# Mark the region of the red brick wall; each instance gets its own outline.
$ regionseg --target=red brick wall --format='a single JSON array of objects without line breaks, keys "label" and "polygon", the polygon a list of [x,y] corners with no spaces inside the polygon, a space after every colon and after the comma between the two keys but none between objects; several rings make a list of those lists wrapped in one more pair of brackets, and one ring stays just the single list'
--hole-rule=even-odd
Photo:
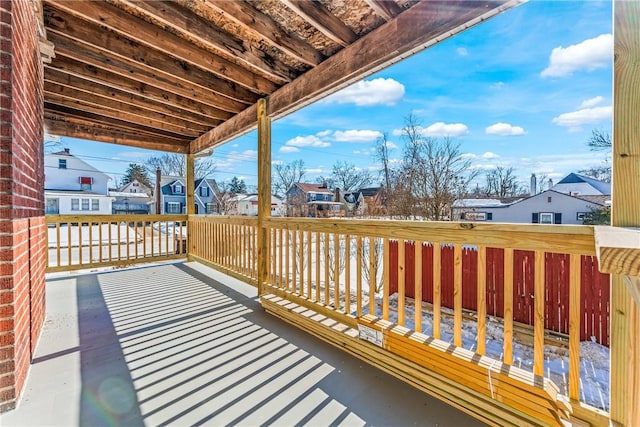
[{"label": "red brick wall", "polygon": [[43,69],[39,53],[37,23],[33,3],[29,0],[0,0],[0,249],[0,413],[13,407],[22,390],[31,358],[44,318],[44,266],[46,258],[43,185],[44,179],[43,150]]}]

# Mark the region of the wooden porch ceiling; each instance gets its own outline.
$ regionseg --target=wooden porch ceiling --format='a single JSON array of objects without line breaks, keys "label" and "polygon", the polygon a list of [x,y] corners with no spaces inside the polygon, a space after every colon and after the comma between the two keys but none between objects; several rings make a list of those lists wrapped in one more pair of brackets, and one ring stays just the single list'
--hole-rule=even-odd
[{"label": "wooden porch ceiling", "polygon": [[229,0],[186,0],[166,1],[112,0],[105,1],[43,0],[43,19],[47,38],[54,46],[55,57],[45,65],[45,124],[49,133],[59,135],[181,153],[196,153],[221,144],[255,127],[258,98],[269,97],[269,116],[278,117],[331,93],[387,65],[519,4],[523,0],[422,0],[267,0],[251,1]]}]

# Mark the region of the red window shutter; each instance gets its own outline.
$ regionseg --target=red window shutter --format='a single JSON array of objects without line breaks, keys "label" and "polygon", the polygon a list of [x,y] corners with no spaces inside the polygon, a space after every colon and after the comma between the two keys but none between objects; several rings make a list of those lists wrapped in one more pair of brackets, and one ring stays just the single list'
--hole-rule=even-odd
[{"label": "red window shutter", "polygon": [[93,178],[91,177],[80,177],[80,183],[82,184],[86,184],[90,185],[93,184]]}]

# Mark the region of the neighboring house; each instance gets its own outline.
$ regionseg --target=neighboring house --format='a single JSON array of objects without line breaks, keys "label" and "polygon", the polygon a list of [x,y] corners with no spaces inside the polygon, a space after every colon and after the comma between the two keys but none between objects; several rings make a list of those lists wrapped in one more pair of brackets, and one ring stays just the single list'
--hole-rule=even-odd
[{"label": "neighboring house", "polygon": [[136,180],[134,180],[114,190],[109,191],[109,195],[115,198],[112,204],[112,214],[149,214],[153,201],[151,189],[143,184]]},{"label": "neighboring house", "polygon": [[[258,194],[250,194],[248,195],[238,195],[235,201],[234,212],[233,214],[239,215],[256,216],[258,215]],[[272,194],[271,201],[271,217],[278,217],[283,216],[285,209],[283,201],[278,197]]]},{"label": "neighboring house", "polygon": [[[182,214],[186,213],[186,180],[182,177],[162,176],[160,186],[161,208],[161,214]],[[206,179],[199,179],[194,182],[194,190],[195,214],[208,214],[220,212],[220,205],[215,190],[217,187],[214,180]]]},{"label": "neighboring house", "polygon": [[583,224],[584,214],[603,206],[610,206],[610,196],[573,196],[552,190],[548,190],[536,195],[516,200],[484,199],[465,199],[457,200],[453,205],[453,218],[465,221],[483,221],[517,223],[564,224]]},{"label": "neighboring house", "polygon": [[287,210],[288,216],[303,216],[322,217],[333,216],[340,213],[342,208],[342,203],[335,201],[335,195],[333,191],[327,188],[326,184],[301,183],[297,182],[286,192]]},{"label": "neighboring house", "polygon": [[606,182],[600,181],[590,177],[574,173],[571,173],[549,189],[559,192],[575,196],[594,196],[611,195],[611,184]]},{"label": "neighboring house", "polygon": [[363,215],[374,216],[383,216],[387,213],[384,187],[380,186],[381,187],[375,187],[363,188],[359,190],[362,195],[364,206]]},{"label": "neighboring house", "polygon": [[82,160],[72,155],[68,148],[62,151],[45,155],[44,161],[45,169],[45,214],[111,214],[113,198],[108,196],[108,186],[109,176]]}]

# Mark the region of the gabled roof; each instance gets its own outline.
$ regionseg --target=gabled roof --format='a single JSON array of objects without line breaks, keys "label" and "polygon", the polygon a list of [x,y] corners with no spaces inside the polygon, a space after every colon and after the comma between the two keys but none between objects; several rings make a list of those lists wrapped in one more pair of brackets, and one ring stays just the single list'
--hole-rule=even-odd
[{"label": "gabled roof", "polygon": [[452,205],[452,207],[457,208],[498,208],[507,207],[514,204],[526,199],[521,197],[507,197],[505,198],[473,198],[459,199],[455,201]]},{"label": "gabled roof", "polygon": [[374,187],[362,188],[358,190],[361,194],[362,192],[363,197],[373,197],[377,195],[378,193],[382,191],[383,187],[381,186],[379,187]]},{"label": "gabled roof", "polygon": [[606,182],[600,181],[588,176],[582,175],[575,173],[571,173],[568,175],[551,188],[564,184],[578,184],[582,183],[587,184],[597,190],[600,194],[605,195],[611,195],[611,184]]},{"label": "gabled roof", "polygon": [[293,185],[301,189],[305,193],[309,193],[311,192],[316,193],[329,194],[333,194],[334,192],[326,187],[324,184],[314,183],[304,183],[298,182]]},{"label": "gabled roof", "polygon": [[[179,182],[183,187],[185,186],[183,177],[171,176],[162,176],[160,184],[161,188],[161,193],[164,195],[172,195],[174,194],[171,188],[174,183]],[[185,193],[181,193],[177,195],[182,195]]]},{"label": "gabled roof", "polygon": [[111,177],[85,161],[70,153],[69,149],[64,149],[63,151],[55,152],[56,153],[45,154],[45,160],[47,157],[60,156],[69,157],[74,159],[79,162],[82,162],[85,167],[82,167],[84,171],[99,173],[106,176],[111,181]]}]

